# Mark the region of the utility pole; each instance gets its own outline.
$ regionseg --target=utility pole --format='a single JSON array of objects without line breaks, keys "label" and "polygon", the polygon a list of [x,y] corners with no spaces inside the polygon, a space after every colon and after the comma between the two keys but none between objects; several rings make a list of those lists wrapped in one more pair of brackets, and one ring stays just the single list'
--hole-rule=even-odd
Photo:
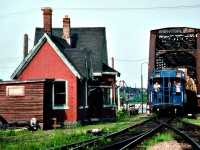
[{"label": "utility pole", "polygon": [[142,104],[142,114],[143,112],[143,81],[142,68],[143,64],[145,64],[145,63],[149,65],[147,62],[143,62],[141,65],[141,90]]}]

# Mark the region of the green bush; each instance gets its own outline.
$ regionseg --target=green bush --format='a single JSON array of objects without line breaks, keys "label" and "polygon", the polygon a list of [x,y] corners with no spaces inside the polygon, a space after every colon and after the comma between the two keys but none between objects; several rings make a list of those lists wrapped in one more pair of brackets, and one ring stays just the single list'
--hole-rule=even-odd
[{"label": "green bush", "polygon": [[128,117],[128,116],[125,110],[116,110],[116,116],[117,120],[118,120]]}]

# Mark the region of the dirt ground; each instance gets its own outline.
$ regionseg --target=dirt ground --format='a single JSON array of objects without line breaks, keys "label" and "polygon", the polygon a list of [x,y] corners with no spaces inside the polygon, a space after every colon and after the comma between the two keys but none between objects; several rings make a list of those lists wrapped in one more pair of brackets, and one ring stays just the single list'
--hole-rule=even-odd
[{"label": "dirt ground", "polygon": [[149,148],[148,150],[192,150],[192,146],[186,143],[178,143],[176,140],[173,140],[169,141],[161,142]]},{"label": "dirt ground", "polygon": [[[179,142],[175,140],[173,140],[169,141],[161,142],[147,149],[150,150],[192,150],[192,146],[186,143],[179,143]],[[137,117],[144,117],[148,115],[146,114],[142,114]]]}]

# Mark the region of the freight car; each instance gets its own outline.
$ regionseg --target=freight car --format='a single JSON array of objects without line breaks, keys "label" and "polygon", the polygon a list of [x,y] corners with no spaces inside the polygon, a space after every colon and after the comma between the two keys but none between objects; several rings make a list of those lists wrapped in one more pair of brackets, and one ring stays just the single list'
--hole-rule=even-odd
[{"label": "freight car", "polygon": [[184,72],[181,70],[154,70],[151,77],[149,81],[150,89],[150,105],[153,112],[160,113],[175,114],[184,115],[187,113],[195,113],[196,108],[197,104],[196,103],[197,101],[196,92],[193,90],[185,88],[187,87],[187,81]]}]

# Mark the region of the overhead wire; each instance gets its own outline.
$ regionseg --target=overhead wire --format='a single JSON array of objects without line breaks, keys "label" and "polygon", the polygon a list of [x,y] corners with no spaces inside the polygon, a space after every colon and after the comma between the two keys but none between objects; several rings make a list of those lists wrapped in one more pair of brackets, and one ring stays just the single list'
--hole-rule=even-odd
[{"label": "overhead wire", "polygon": [[34,43],[29,37],[28,40],[34,44]]},{"label": "overhead wire", "polygon": [[12,57],[8,58],[1,58],[0,61],[1,65],[3,63],[12,63],[21,61],[21,57]]},{"label": "overhead wire", "polygon": [[[114,58],[114,60],[118,61],[127,62],[131,62],[129,63],[134,62],[143,61],[148,60],[155,59],[155,56],[151,56],[147,58],[138,59],[130,60],[126,59],[122,59]],[[111,60],[112,60],[112,58],[108,59]]]},{"label": "overhead wire", "polygon": [[[200,8],[200,5],[196,4],[198,5],[190,5],[174,6],[166,6],[150,7],[106,7],[108,8],[104,7],[84,7],[86,8],[80,7],[70,7],[56,8],[52,8],[55,9],[60,10],[64,9],[71,10],[77,10],[94,11],[124,11],[141,10],[158,10],[175,9],[187,9],[196,8]],[[5,19],[7,17],[15,17],[23,15],[26,15],[33,12],[42,9],[40,8],[33,8],[35,9],[31,9],[17,12],[8,14],[0,15],[0,20],[3,19]]]},{"label": "overhead wire", "polygon": [[146,59],[137,59],[133,60],[121,59],[113,59],[117,61],[130,62],[134,62],[147,60],[149,58],[144,58]]},{"label": "overhead wire", "polygon": [[[12,66],[11,64],[16,63],[18,63],[22,61],[22,58],[20,57],[12,57],[10,58],[1,58],[0,61],[0,69],[7,69],[12,68],[16,68],[16,66]],[[8,64],[10,66],[5,66],[4,64]],[[4,66],[1,66],[2,65]]]},{"label": "overhead wire", "polygon": [[23,11],[21,11],[13,13],[2,15],[0,15],[0,20],[5,19],[9,17],[15,17],[29,14],[33,12],[34,11],[38,10],[38,8],[34,8],[36,9],[31,9]]},{"label": "overhead wire", "polygon": [[7,69],[8,68],[16,68],[16,66],[12,67],[0,67],[1,68]]},{"label": "overhead wire", "polygon": [[[161,7],[163,6],[155,7],[123,7],[115,7],[117,8],[110,7],[106,8],[100,7],[96,8],[88,7],[84,8],[80,7],[74,7],[54,8],[55,9],[62,10],[60,9],[75,10],[82,10],[99,11],[121,11],[144,10],[157,10],[176,9],[187,9],[196,8],[200,8],[200,5],[196,4],[198,5],[192,5],[174,6],[167,6]],[[35,9],[24,10],[26,11],[21,11],[13,13],[2,15],[0,15],[0,20],[4,19],[8,17],[15,17],[23,15],[26,15],[32,13],[41,8],[33,8]],[[144,59],[133,60],[119,59],[114,59],[117,61],[129,62],[133,62],[147,60],[148,58]],[[2,63],[6,63],[8,62],[10,63],[12,59],[12,63],[14,61],[21,61],[19,60],[13,60],[13,58],[2,58],[4,59],[0,59],[1,64]],[[29,41],[33,42],[29,39]]]},{"label": "overhead wire", "polygon": [[102,11],[120,11],[135,10],[156,10],[160,9],[158,10],[174,9],[187,9],[196,8],[200,8],[200,5],[184,5],[182,6],[167,6],[161,7],[163,6],[155,7],[114,7],[116,8],[110,7],[97,7],[99,8],[95,7],[97,8],[88,7],[84,8],[80,7],[79,8],[75,7],[70,7],[72,8],[67,7],[61,8],[54,8],[56,9],[60,9],[75,10],[86,10],[97,11],[95,10]]}]

